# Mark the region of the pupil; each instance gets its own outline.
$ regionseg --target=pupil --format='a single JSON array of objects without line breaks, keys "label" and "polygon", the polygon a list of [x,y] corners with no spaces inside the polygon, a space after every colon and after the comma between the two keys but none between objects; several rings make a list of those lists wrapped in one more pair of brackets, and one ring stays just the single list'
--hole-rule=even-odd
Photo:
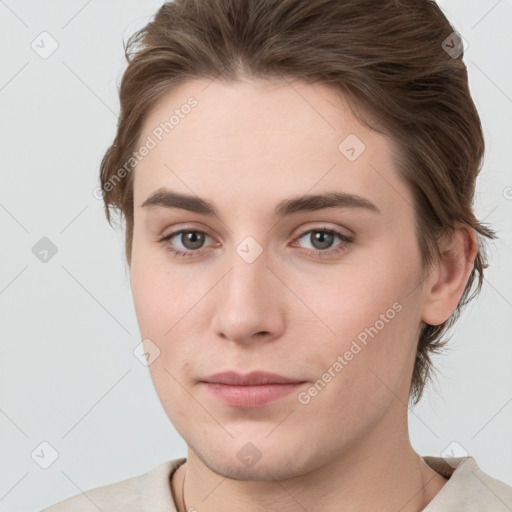
[{"label": "pupil", "polygon": [[318,249],[326,249],[331,245],[333,236],[335,236],[331,233],[323,232],[315,232],[311,234],[311,241],[313,246]]}]

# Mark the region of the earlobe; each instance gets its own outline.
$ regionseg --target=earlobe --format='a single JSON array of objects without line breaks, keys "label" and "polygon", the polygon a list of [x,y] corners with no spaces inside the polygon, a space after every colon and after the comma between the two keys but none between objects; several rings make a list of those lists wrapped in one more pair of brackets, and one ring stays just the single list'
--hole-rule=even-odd
[{"label": "earlobe", "polygon": [[439,262],[432,271],[431,276],[427,280],[426,293],[422,313],[422,321],[431,325],[439,325],[446,321],[456,309],[464,290],[474,265],[474,261],[478,251],[478,242],[477,235],[474,229],[467,225],[458,223],[454,231],[444,237],[440,244],[441,258]]}]

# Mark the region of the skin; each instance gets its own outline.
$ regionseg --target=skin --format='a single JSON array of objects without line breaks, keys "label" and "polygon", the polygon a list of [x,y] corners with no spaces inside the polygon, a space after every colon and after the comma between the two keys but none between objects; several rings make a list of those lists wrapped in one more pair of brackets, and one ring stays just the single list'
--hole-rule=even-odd
[{"label": "skin", "polygon": [[[409,512],[423,510],[447,481],[428,466],[410,445],[407,422],[407,405],[418,336],[424,321],[435,325],[443,322],[453,313],[463,292],[478,247],[474,230],[460,225],[442,244],[443,258],[422,282],[420,252],[415,238],[412,195],[396,172],[396,148],[389,139],[356,120],[345,99],[328,87],[299,82],[253,81],[230,82],[193,80],[170,91],[145,118],[140,142],[193,95],[199,103],[137,166],[134,173],[134,228],[131,267],[131,286],[142,339],[149,339],[161,352],[148,367],[163,408],[188,447],[187,460],[172,476],[172,491],[179,510],[185,510],[181,493],[183,478],[186,507],[204,511],[341,511],[372,510]],[[208,393],[200,379],[217,372],[263,370],[302,380],[306,391],[346,352],[357,335],[376,322],[396,302],[403,307],[307,405],[299,402],[296,392],[259,408],[245,409],[224,404]],[[381,213],[358,208],[340,208],[296,213],[283,218],[274,217],[274,206],[285,198],[339,190],[361,196],[375,204]],[[154,192],[162,187],[205,199],[215,206],[217,217],[174,208],[140,206]],[[347,244],[334,235],[328,248],[340,251],[322,259],[308,229],[335,229],[355,240]],[[158,240],[180,229],[205,231],[208,235],[198,250],[179,235],[164,243]],[[367,148],[352,162],[337,147],[350,134],[355,134]],[[246,262],[235,249],[249,235],[257,241],[263,251],[253,263]],[[236,454],[250,441],[262,457],[252,466],[244,465]],[[188,251],[192,257],[174,256],[167,247]]]}]

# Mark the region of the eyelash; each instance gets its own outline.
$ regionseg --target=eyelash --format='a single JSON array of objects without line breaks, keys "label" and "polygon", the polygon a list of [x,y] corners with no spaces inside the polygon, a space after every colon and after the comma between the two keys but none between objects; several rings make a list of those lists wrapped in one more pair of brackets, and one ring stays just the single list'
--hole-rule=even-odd
[{"label": "eyelash", "polygon": [[[354,242],[354,237],[345,235],[338,231],[333,229],[323,228],[318,228],[314,229],[310,229],[304,232],[297,237],[298,240],[311,233],[316,232],[331,234],[340,238],[341,243],[333,248],[322,250],[304,249],[309,253],[314,253],[315,257],[324,258],[331,257],[345,251],[350,244]],[[184,251],[171,247],[167,242],[177,235],[185,233],[198,233],[210,236],[205,232],[200,230],[188,229],[183,229],[172,233],[162,238],[157,242],[164,244],[166,250],[178,257],[194,257],[195,253],[199,253],[202,249]]]}]

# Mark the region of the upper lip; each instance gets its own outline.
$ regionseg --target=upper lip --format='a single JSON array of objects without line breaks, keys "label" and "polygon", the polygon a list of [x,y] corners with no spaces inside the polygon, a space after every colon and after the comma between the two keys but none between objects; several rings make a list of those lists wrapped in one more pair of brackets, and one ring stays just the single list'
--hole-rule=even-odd
[{"label": "upper lip", "polygon": [[204,379],[203,382],[214,383],[229,385],[254,385],[277,384],[295,384],[305,382],[300,380],[289,378],[277,374],[261,371],[254,371],[247,374],[242,374],[232,371],[223,372],[214,374]]}]

